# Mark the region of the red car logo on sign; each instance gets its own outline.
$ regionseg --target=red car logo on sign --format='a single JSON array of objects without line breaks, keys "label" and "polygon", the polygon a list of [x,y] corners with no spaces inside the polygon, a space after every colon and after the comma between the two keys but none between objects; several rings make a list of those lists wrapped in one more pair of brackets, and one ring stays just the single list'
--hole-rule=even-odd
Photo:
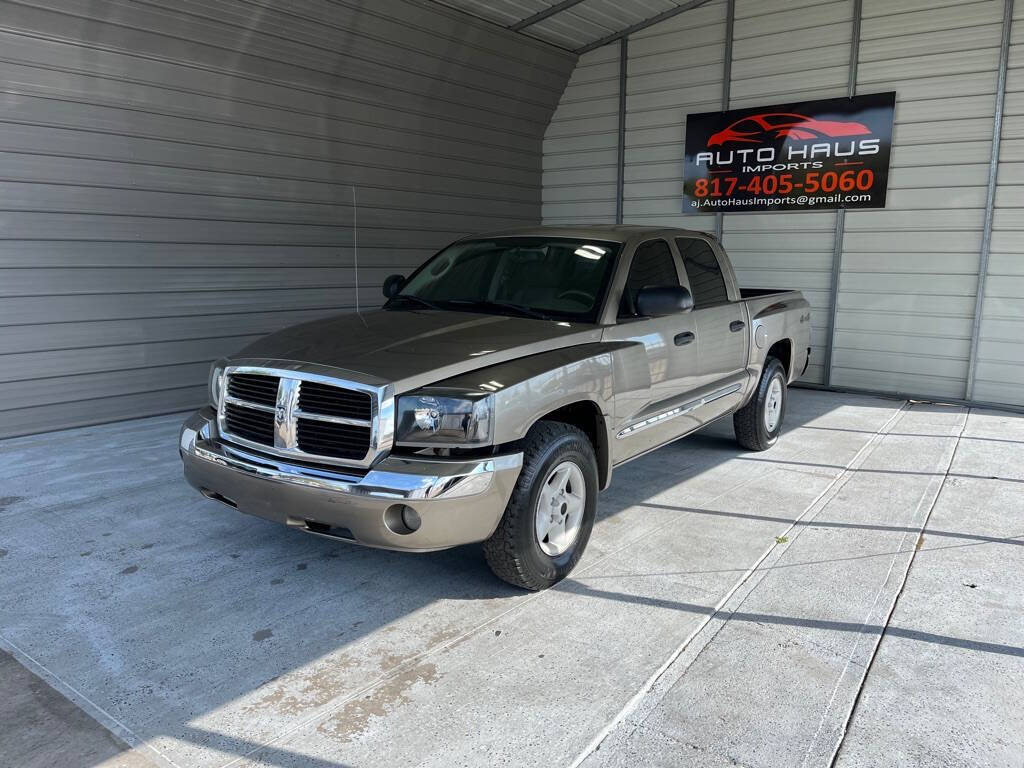
[{"label": "red car logo on sign", "polygon": [[760,144],[776,138],[789,138],[803,140],[865,135],[872,133],[866,126],[858,122],[833,121],[821,120],[794,113],[764,113],[743,118],[712,135],[707,142],[708,147],[725,144],[730,142]]}]

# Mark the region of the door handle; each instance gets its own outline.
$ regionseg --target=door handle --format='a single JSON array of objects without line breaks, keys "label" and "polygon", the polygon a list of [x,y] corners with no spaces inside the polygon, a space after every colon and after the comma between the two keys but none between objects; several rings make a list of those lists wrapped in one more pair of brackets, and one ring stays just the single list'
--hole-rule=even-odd
[{"label": "door handle", "polygon": [[674,342],[676,346],[682,346],[690,343],[695,340],[695,334],[691,330],[677,334],[674,338]]},{"label": "door handle", "polygon": [[729,328],[731,332],[738,332],[744,329],[745,325],[745,321],[735,320],[730,323]]}]

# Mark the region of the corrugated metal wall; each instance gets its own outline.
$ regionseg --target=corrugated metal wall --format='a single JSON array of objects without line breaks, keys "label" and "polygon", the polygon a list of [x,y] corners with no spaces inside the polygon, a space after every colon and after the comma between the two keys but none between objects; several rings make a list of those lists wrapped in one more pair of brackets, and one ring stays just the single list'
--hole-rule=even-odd
[{"label": "corrugated metal wall", "polygon": [[569,54],[431,3],[400,0],[381,5],[349,0],[303,0],[282,4],[259,0],[164,0],[127,4],[110,0],[33,0],[0,4],[0,290],[0,436],[183,409],[203,402],[209,360],[276,328],[354,306],[351,184],[358,186],[361,301],[379,305],[382,278],[393,271],[407,272],[437,247],[466,232],[536,222],[540,217],[541,139],[575,59]]},{"label": "corrugated metal wall", "polygon": [[[1004,0],[864,0],[856,86],[858,93],[896,90],[897,102],[888,204],[885,210],[847,212],[843,237],[831,384],[839,386],[965,399],[990,154]],[[631,36],[628,47],[624,221],[713,230],[711,216],[681,214],[682,159],[686,113],[715,110],[720,105],[724,67],[725,1],[717,0]],[[847,95],[854,0],[736,0],[729,106],[736,107]],[[988,285],[982,320],[974,400],[1024,404],[1024,271],[1020,256],[1024,248],[1024,46],[1012,47],[1007,109]],[[544,217],[549,223],[615,220],[618,45],[611,45],[582,57],[545,138]],[[726,214],[722,235],[743,284],[803,289],[814,310],[813,357],[805,381],[823,382],[837,214],[831,212]],[[1024,35],[1018,24],[1013,33],[1014,44]]]},{"label": "corrugated metal wall", "polygon": [[1024,2],[1018,0],[1014,8],[1001,144],[995,214],[987,282],[985,288],[973,395],[980,400],[1024,405]]},{"label": "corrugated metal wall", "polygon": [[954,398],[965,397],[989,165],[1003,9],[1003,0],[936,4],[907,0],[864,0],[857,92],[897,91],[888,203],[884,210],[847,212],[836,327],[833,384]]},{"label": "corrugated metal wall", "polygon": [[611,223],[615,221],[616,199],[618,128],[619,52],[618,45],[608,45],[580,56],[546,132],[543,145],[543,218],[546,224],[580,222]]},{"label": "corrugated metal wall", "polygon": [[[847,95],[853,0],[834,2],[787,2],[783,0],[737,0],[730,107],[735,108]],[[734,261],[741,284],[761,287],[801,289],[812,306],[812,359],[803,380],[822,384],[831,298],[830,289],[837,214],[833,211],[799,213],[767,213],[730,214],[723,216],[723,242]]]}]

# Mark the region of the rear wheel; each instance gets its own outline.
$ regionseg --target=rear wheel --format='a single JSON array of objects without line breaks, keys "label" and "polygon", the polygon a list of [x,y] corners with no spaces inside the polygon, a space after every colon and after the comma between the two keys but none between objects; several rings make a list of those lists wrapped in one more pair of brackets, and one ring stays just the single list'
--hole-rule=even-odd
[{"label": "rear wheel", "polygon": [[778,439],[784,418],[787,394],[786,370],[783,364],[777,358],[767,358],[755,394],[748,403],[734,414],[734,429],[737,441],[743,448],[753,451],[762,451],[771,447]]},{"label": "rear wheel", "polygon": [[546,589],[566,577],[576,565],[588,542],[595,518],[598,485],[597,464],[593,448],[587,436],[576,427],[558,422],[541,421],[530,430],[523,442],[524,464],[502,519],[494,533],[483,545],[486,559],[493,572],[500,578],[514,585],[531,590]]}]

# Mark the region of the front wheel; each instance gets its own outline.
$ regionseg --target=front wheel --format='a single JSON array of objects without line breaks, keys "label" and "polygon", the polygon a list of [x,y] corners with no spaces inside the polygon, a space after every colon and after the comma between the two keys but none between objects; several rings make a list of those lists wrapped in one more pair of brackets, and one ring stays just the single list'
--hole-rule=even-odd
[{"label": "front wheel", "polygon": [[763,451],[775,444],[781,431],[785,410],[787,393],[786,384],[786,368],[777,358],[768,358],[765,363],[757,389],[750,401],[733,415],[734,429],[737,441],[743,448],[753,451]]},{"label": "front wheel", "polygon": [[542,421],[532,427],[523,441],[524,465],[503,516],[496,530],[483,546],[486,559],[493,572],[500,578],[516,586],[531,590],[546,589],[566,577],[576,565],[588,542],[596,514],[598,483],[597,463],[593,448],[587,436],[576,427],[558,422]]}]

